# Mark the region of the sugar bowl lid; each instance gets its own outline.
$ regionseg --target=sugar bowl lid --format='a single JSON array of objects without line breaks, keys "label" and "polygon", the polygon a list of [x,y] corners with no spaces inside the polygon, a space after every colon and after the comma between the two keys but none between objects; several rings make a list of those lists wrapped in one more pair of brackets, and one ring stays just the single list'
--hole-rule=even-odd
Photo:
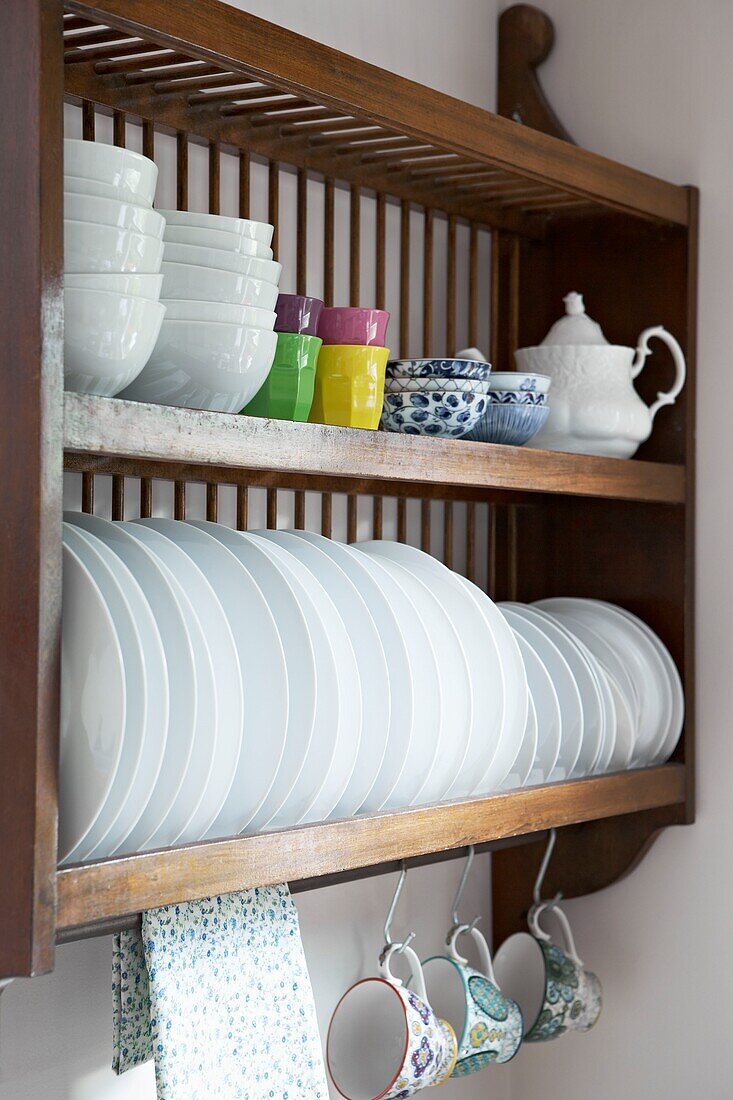
[{"label": "sugar bowl lid", "polygon": [[563,299],[566,309],[566,314],[552,325],[541,345],[559,345],[564,346],[587,345],[604,345],[608,343],[598,323],[594,321],[586,314],[582,294],[575,292],[570,292]]}]

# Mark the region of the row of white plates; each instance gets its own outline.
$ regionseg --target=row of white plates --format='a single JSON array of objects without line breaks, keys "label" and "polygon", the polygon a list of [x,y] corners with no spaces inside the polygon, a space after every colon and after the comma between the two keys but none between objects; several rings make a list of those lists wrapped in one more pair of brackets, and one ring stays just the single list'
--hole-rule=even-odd
[{"label": "row of white plates", "polygon": [[517,786],[656,762],[670,755],[682,724],[681,686],[669,654],[648,628],[619,609],[589,601],[548,601],[550,612],[517,604],[499,608],[482,591],[423,552],[398,542],[376,541],[347,546],[304,531],[235,532],[219,524],[155,519],[115,523],[83,513],[66,513],[64,528],[60,859],[70,862],[378,810],[480,795]]}]

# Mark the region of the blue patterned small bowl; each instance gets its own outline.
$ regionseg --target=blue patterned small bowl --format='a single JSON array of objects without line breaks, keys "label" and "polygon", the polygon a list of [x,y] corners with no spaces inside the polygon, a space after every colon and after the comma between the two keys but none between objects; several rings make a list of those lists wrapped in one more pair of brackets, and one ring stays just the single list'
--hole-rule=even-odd
[{"label": "blue patterned small bowl", "polygon": [[491,388],[489,394],[489,402],[492,404],[515,405],[533,405],[544,406],[547,402],[547,394],[528,390],[498,390]]},{"label": "blue patterned small bowl", "polygon": [[397,393],[402,392],[428,392],[432,391],[453,392],[470,392],[488,395],[490,388],[490,382],[478,379],[462,378],[451,378],[431,376],[410,377],[396,376],[397,377],[386,377],[385,388],[387,392]]},{"label": "blue patterned small bowl", "polygon": [[488,404],[484,416],[467,437],[473,441],[519,446],[526,444],[543,426],[549,413],[549,405]]},{"label": "blue patterned small bowl", "polygon": [[459,378],[487,380],[491,372],[491,365],[487,363],[455,358],[437,359],[401,359],[388,362],[386,370],[387,377],[426,377],[431,376],[451,378]]},{"label": "blue patterned small bowl", "polygon": [[464,437],[475,427],[486,410],[486,398],[485,394],[436,391],[430,391],[425,393],[415,392],[385,393],[381,422],[382,428],[387,431],[456,439]]}]

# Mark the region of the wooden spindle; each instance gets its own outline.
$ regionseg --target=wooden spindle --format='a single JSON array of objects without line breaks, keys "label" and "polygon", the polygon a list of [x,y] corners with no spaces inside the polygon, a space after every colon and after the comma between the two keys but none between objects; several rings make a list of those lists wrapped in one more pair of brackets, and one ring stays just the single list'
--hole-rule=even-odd
[{"label": "wooden spindle", "polygon": [[321,494],[321,534],[326,537],[330,538],[332,534],[332,497],[331,493],[325,492]]},{"label": "wooden spindle", "polygon": [[377,309],[384,309],[386,298],[386,201],[384,193],[378,192],[376,198],[376,242],[375,265],[375,301]]},{"label": "wooden spindle", "polygon": [[294,528],[297,530],[305,530],[305,491],[301,490],[296,490],[294,494]]},{"label": "wooden spindle", "polygon": [[214,523],[218,521],[218,483],[206,483],[206,516],[207,520]]},{"label": "wooden spindle", "polygon": [[491,235],[490,299],[490,361],[495,369],[499,369],[500,310],[500,263],[501,237],[500,233],[495,231]]},{"label": "wooden spindle", "polygon": [[267,528],[271,530],[276,530],[278,525],[278,497],[276,488],[267,488],[266,522]]},{"label": "wooden spindle", "polygon": [[466,536],[466,568],[465,575],[468,580],[475,581],[475,502],[469,501],[466,506],[466,524],[465,528]]},{"label": "wooden spindle", "polygon": [[453,568],[453,502],[447,499],[444,503],[443,532],[443,560],[445,565],[449,568]]},{"label": "wooden spindle", "polygon": [[472,347],[477,346],[478,342],[478,226],[474,223],[470,224],[469,255],[468,317],[468,344]]},{"label": "wooden spindle", "polygon": [[89,472],[82,472],[82,497],[81,510],[86,513],[93,513],[94,509],[94,475]]},{"label": "wooden spindle", "polygon": [[520,270],[520,242],[518,236],[512,236],[509,257],[509,300],[508,313],[509,361],[508,365],[509,369],[514,369],[514,353],[518,346],[519,320]]},{"label": "wooden spindle", "polygon": [[176,146],[177,150],[176,163],[176,209],[183,210],[188,210],[188,141],[187,134],[183,131],[178,131],[176,135]]},{"label": "wooden spindle", "polygon": [[423,272],[423,356],[427,357],[431,355],[433,340],[433,277],[434,255],[434,211],[430,208],[426,208],[424,219]]},{"label": "wooden spindle", "polygon": [[323,285],[324,301],[326,306],[332,306],[334,295],[334,180],[327,177],[324,182],[324,270]]},{"label": "wooden spindle", "polygon": [[95,107],[93,102],[85,100],[82,103],[82,136],[84,140],[91,141],[95,140]]},{"label": "wooden spindle", "polygon": [[373,539],[381,539],[383,531],[383,497],[378,495],[373,497],[372,534]]},{"label": "wooden spindle", "polygon": [[517,505],[508,505],[507,510],[507,564],[508,572],[507,583],[509,600],[516,601],[518,597],[518,575],[517,568],[518,546],[517,511]]},{"label": "wooden spindle", "polygon": [[116,110],[113,113],[113,144],[118,147],[124,148],[126,144],[126,116],[124,112]]},{"label": "wooden spindle", "polygon": [[297,175],[297,210],[296,233],[296,292],[302,295],[306,294],[307,276],[307,201],[308,177],[305,169],[299,168]]},{"label": "wooden spindle", "polygon": [[238,202],[239,216],[242,218],[249,218],[250,206],[250,153],[246,150],[241,150],[239,154],[239,195]]},{"label": "wooden spindle", "polygon": [[448,231],[446,277],[446,350],[449,357],[454,356],[456,348],[455,316],[456,294],[456,219],[454,215],[450,215],[448,219]]},{"label": "wooden spindle", "polygon": [[355,494],[349,494],[347,498],[347,537],[346,541],[350,544],[356,542],[357,538],[357,509],[358,499]]},{"label": "wooden spindle", "polygon": [[349,286],[349,299],[351,306],[358,307],[360,300],[360,239],[361,217],[361,191],[358,184],[352,184],[350,191],[350,263]]},{"label": "wooden spindle", "polygon": [[406,358],[409,354],[409,334],[410,318],[409,314],[410,290],[409,280],[410,264],[410,204],[408,200],[402,200],[401,207],[400,254],[400,294],[399,298],[400,308],[400,334],[399,345],[401,358]]},{"label": "wooden spindle", "polygon": [[150,518],[152,515],[152,479],[144,477],[140,479],[140,518]]},{"label": "wooden spindle", "polygon": [[152,120],[144,119],[142,125],[142,154],[150,159],[154,159],[155,141],[155,130]]},{"label": "wooden spindle", "polygon": [[209,205],[209,212],[213,214],[220,214],[220,147],[218,142],[211,140],[209,144],[208,169]]},{"label": "wooden spindle", "polygon": [[403,543],[407,543],[407,529],[406,500],[404,497],[399,497],[397,501],[397,541]]},{"label": "wooden spindle", "polygon": [[176,481],[174,484],[174,518],[178,520],[185,520],[186,516],[186,483],[183,481]]},{"label": "wooden spindle", "polygon": [[125,489],[123,476],[113,474],[112,485],[111,516],[113,520],[124,520],[124,493]]},{"label": "wooden spindle", "polygon": [[238,485],[236,499],[236,526],[237,530],[243,531],[247,530],[248,524],[248,487],[245,485]]},{"label": "wooden spindle", "polygon": [[487,593],[492,599],[496,599],[496,552],[497,524],[496,507],[489,503],[488,508],[487,551]]},{"label": "wooden spindle", "polygon": [[431,501],[428,497],[421,501],[421,549],[427,553],[431,553]]},{"label": "wooden spindle", "polygon": [[274,259],[278,260],[279,240],[279,187],[280,167],[278,161],[270,161],[268,172],[268,220],[274,227],[274,231],[271,246],[273,251]]}]

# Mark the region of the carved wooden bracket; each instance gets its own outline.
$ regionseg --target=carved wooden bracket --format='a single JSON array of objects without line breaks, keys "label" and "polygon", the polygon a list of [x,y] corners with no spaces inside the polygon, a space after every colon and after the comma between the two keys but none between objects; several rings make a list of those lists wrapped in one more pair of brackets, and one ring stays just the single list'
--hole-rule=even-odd
[{"label": "carved wooden bracket", "polygon": [[552,21],[543,11],[529,4],[517,4],[506,9],[499,18],[498,61],[498,113],[532,128],[570,142],[573,140],[567,132],[551,107],[537,79],[536,70],[548,57],[554,43],[554,29]]}]

